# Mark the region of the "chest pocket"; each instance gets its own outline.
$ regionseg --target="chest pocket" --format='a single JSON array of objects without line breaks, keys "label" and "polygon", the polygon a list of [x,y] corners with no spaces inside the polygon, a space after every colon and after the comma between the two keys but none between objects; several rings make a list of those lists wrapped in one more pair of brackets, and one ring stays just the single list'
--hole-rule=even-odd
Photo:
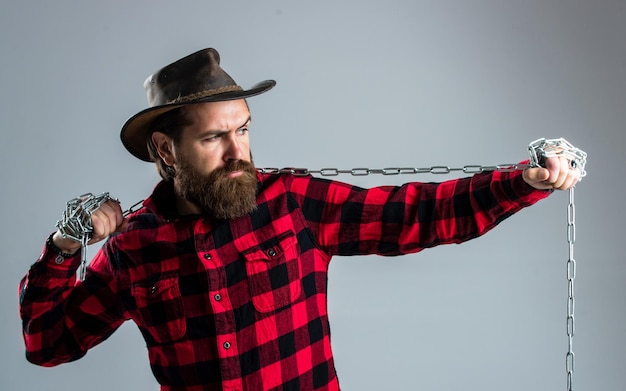
[{"label": "chest pocket", "polygon": [[248,281],[253,304],[258,312],[272,312],[292,304],[301,298],[302,294],[301,268],[297,238],[293,232],[289,231],[280,235],[272,242],[250,248],[243,252],[245,259]]},{"label": "chest pocket", "polygon": [[155,343],[166,343],[180,338],[185,334],[186,326],[181,294],[177,275],[162,276],[160,279],[147,282],[141,282],[137,283],[132,286],[132,294],[137,304],[137,310],[140,317],[136,321],[149,345],[151,345],[150,337]]}]

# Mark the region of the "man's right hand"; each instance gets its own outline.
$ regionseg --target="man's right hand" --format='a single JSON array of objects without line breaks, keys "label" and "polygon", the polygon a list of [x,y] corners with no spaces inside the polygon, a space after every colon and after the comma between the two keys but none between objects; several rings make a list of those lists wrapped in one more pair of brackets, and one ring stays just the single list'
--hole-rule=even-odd
[{"label": "man's right hand", "polygon": [[[106,238],[115,232],[121,232],[125,230],[128,224],[128,220],[123,215],[120,204],[114,201],[108,201],[103,204],[91,215],[91,221],[93,228],[93,233],[88,244],[96,243]],[[61,233],[57,230],[52,239],[54,244],[62,251],[66,253],[73,254],[81,248],[81,244],[72,239],[62,237]]]}]

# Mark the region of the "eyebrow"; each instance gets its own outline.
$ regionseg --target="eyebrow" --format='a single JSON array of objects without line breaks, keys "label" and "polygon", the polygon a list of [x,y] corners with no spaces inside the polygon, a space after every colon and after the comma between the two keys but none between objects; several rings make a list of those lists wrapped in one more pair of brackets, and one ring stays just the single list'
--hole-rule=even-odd
[{"label": "eyebrow", "polygon": [[[225,134],[229,132],[229,130],[206,130],[208,131],[204,131],[198,135],[198,138],[203,138],[209,136],[217,136]],[[237,129],[240,129],[248,125],[251,121],[251,116],[249,116],[246,120],[241,126],[237,127]]]},{"label": "eyebrow", "polygon": [[251,115],[249,115],[247,119],[238,129],[240,129],[244,127],[250,123],[251,121]]}]

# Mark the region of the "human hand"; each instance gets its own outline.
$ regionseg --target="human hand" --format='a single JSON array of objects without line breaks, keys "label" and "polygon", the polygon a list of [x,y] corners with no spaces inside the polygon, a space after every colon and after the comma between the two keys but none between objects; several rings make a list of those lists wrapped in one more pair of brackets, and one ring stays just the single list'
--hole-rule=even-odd
[{"label": "human hand", "polygon": [[[91,222],[93,230],[88,244],[94,244],[106,238],[116,232],[122,232],[127,228],[128,220],[124,216],[119,202],[113,200],[109,200],[101,205],[98,209],[91,214]],[[82,245],[78,242],[69,238],[64,238],[60,231],[56,231],[52,238],[54,244],[63,252],[71,254],[75,253]]]},{"label": "human hand", "polygon": [[560,157],[550,157],[545,159],[545,167],[538,167],[528,168],[524,171],[523,176],[524,181],[534,188],[545,190],[553,189],[558,190],[567,190],[575,186],[580,179],[581,173],[580,168],[573,168],[569,160],[562,156]]}]

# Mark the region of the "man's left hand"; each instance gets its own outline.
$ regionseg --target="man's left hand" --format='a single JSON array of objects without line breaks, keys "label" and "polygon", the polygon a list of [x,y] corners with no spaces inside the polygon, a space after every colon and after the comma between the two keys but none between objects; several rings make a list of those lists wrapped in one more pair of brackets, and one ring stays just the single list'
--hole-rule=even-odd
[{"label": "man's left hand", "polygon": [[552,157],[546,159],[545,168],[541,167],[535,167],[526,169],[523,174],[523,179],[531,186],[537,189],[546,190],[554,189],[559,190],[567,190],[575,186],[580,177],[581,173],[578,168],[572,168],[569,160],[563,157]]}]

